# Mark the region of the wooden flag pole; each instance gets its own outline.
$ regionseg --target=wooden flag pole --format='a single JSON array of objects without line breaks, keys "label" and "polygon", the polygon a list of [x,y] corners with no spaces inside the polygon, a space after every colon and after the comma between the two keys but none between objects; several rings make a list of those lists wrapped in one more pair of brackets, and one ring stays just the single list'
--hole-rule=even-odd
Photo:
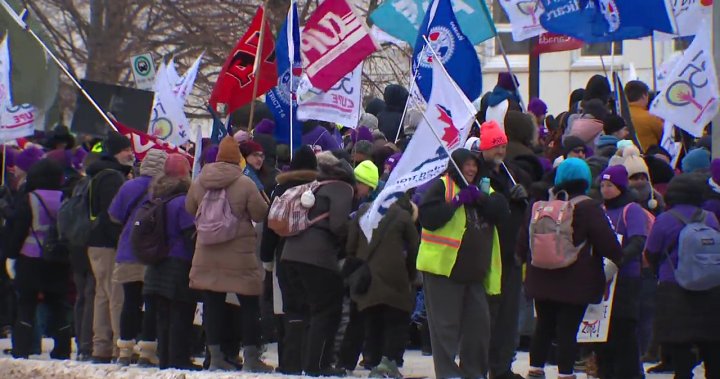
[{"label": "wooden flag pole", "polygon": [[248,132],[253,131],[253,122],[255,107],[255,102],[257,95],[259,84],[263,57],[262,56],[264,42],[267,13],[267,6],[268,0],[264,0],[262,8],[263,10],[263,14],[261,22],[259,42],[255,57],[253,73],[254,79],[252,97],[248,126]]},{"label": "wooden flag pole", "polygon": [[653,91],[657,91],[657,73],[656,52],[656,48],[655,43],[654,34],[650,36],[651,49],[652,69]]}]

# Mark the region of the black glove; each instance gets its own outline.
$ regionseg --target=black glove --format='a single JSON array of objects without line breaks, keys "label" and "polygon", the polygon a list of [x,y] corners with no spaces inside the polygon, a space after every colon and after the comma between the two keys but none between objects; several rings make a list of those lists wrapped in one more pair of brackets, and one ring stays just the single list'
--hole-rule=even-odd
[{"label": "black glove", "polygon": [[510,191],[510,199],[516,201],[522,201],[528,199],[528,193],[524,186],[520,184],[517,184],[511,188]]}]

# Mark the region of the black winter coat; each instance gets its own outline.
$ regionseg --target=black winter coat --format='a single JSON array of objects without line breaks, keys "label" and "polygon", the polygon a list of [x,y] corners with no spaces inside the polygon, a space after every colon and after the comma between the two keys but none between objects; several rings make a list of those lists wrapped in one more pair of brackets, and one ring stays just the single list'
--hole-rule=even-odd
[{"label": "black winter coat", "polygon": [[[88,247],[116,248],[120,234],[122,230],[122,226],[111,221],[108,214],[108,210],[113,199],[124,182],[127,176],[131,170],[130,166],[121,165],[115,158],[103,156],[97,161],[90,165],[87,170],[87,174],[93,179],[92,183],[91,210],[92,214],[98,217],[98,223],[91,233],[88,243]],[[104,170],[116,170],[120,175],[109,173],[100,173]]]}]

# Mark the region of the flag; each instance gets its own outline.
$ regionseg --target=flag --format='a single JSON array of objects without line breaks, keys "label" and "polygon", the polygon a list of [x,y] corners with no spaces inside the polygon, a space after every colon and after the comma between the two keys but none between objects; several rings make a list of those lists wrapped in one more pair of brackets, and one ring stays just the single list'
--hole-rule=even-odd
[{"label": "flag", "polygon": [[[428,0],[385,0],[370,16],[373,24],[392,36],[404,41],[413,46],[417,42],[416,38],[425,15],[428,4]],[[459,24],[473,45],[479,44],[495,36],[494,24],[484,0],[453,0],[452,5]],[[483,22],[478,22],[479,18]]]},{"label": "flag", "polygon": [[222,67],[209,101],[210,105],[217,111],[218,104],[226,104],[225,112],[228,114],[253,100],[253,88],[255,79],[259,80],[257,96],[264,94],[277,84],[277,70],[275,58],[275,46],[270,26],[265,22],[263,47],[260,58],[260,77],[256,78],[254,67],[260,36],[261,25],[263,18],[264,9],[260,6],[247,32],[242,36]]},{"label": "flag", "polygon": [[712,49],[710,38],[711,29],[707,22],[703,21],[698,30],[703,31],[698,33],[691,44],[665,81],[665,85],[652,103],[650,112],[661,118],[672,123],[696,137],[702,136],[705,127],[714,117],[718,112],[718,93],[716,69],[714,65]]},{"label": "flag", "polygon": [[432,63],[433,59],[432,52],[427,46],[423,37],[427,38],[432,48],[439,58],[449,74],[458,85],[468,99],[476,99],[482,91],[482,75],[480,63],[474,47],[461,30],[456,19],[449,0],[434,0],[426,14],[416,41],[413,57],[413,72],[416,72],[416,84],[425,101],[429,99],[433,84]]},{"label": "flag", "polygon": [[173,144],[178,145],[185,143],[190,137],[189,123],[184,112],[184,100],[176,95],[174,91],[176,83],[171,80],[174,78],[168,76],[168,65],[164,64],[158,70],[156,78],[155,91],[153,106],[148,128],[149,133],[163,140]]},{"label": "flag", "polygon": [[25,104],[13,106],[11,82],[11,59],[10,55],[8,38],[7,33],[0,44],[0,142],[8,141],[34,134],[34,127],[36,115],[35,108],[29,104]]},{"label": "flag", "polygon": [[210,105],[207,105],[207,111],[211,114],[213,121],[211,135],[210,139],[212,144],[219,144],[220,142],[228,133],[227,129],[217,113],[215,111]]},{"label": "flag", "polygon": [[200,174],[201,170],[201,164],[203,147],[202,140],[202,128],[198,126],[196,132],[195,145],[194,158],[192,168],[192,179],[195,179]]},{"label": "flag", "polygon": [[568,36],[560,35],[553,33],[547,32],[540,35],[537,43],[534,47],[532,53],[536,55],[547,53],[565,51],[578,49],[583,47],[584,43],[580,40]]},{"label": "flag", "polygon": [[656,33],[655,35],[658,40],[667,40],[678,36],[683,37],[696,35],[701,19],[709,20],[712,16],[713,0],[672,0],[673,13],[677,26],[676,34]]},{"label": "flag", "polygon": [[669,121],[665,121],[663,128],[663,134],[660,145],[670,154],[671,158],[670,166],[674,169],[677,167],[677,163],[679,159],[682,147],[682,143],[675,141],[675,128],[673,124]]},{"label": "flag", "polygon": [[628,132],[628,136],[629,138],[641,152],[643,152],[643,148],[640,143],[631,117],[629,102],[624,91],[624,86],[617,72],[613,72],[614,85],[617,92],[616,94],[619,105],[620,116],[624,119]]},{"label": "flag", "polygon": [[149,150],[154,149],[162,150],[169,154],[176,153],[180,154],[186,157],[191,164],[193,163],[193,157],[183,150],[174,145],[164,141],[154,136],[150,135],[129,127],[117,121],[113,121],[114,124],[118,132],[129,139],[135,156],[138,161],[142,161]]},{"label": "flag", "polygon": [[[296,2],[292,1],[286,19],[279,32],[276,45],[277,68],[278,80],[277,85],[266,95],[266,103],[273,114],[276,123],[274,131],[276,142],[291,145],[295,149],[301,146],[302,124],[298,121],[296,91],[302,75],[302,63],[299,50],[300,42],[300,35]],[[292,145],[290,142],[291,129],[293,134]]]},{"label": "flag", "polygon": [[577,38],[587,43],[605,42],[639,38],[652,35],[653,31],[660,31],[674,34],[675,28],[670,0],[541,0],[546,11],[540,17],[542,26],[548,31]]},{"label": "flag", "polygon": [[522,41],[546,32],[540,23],[540,17],[545,10],[539,0],[498,0],[495,4],[499,3],[503,8],[512,26],[512,35],[514,41]]},{"label": "flag", "polygon": [[327,92],[322,92],[316,89],[308,88],[309,89],[298,88],[298,118],[302,120],[320,120],[338,124],[355,129],[359,120],[362,100],[362,89],[361,85],[362,69],[362,62],[352,71],[347,74]]},{"label": "flag", "polygon": [[305,72],[313,86],[323,91],[331,89],[335,84],[360,63],[379,48],[376,42],[371,36],[367,27],[362,20],[355,13],[351,5],[345,0],[323,1],[307,21],[300,39],[302,58],[304,65]]},{"label": "flag", "polygon": [[682,53],[679,53],[672,56],[665,61],[661,64],[659,66],[656,71],[656,79],[658,88],[665,88],[666,80],[669,76],[673,69],[683,57]]},{"label": "flag", "polygon": [[[184,105],[188,95],[191,93],[199,70],[199,66],[203,57],[204,53],[201,53],[191,66],[190,66],[183,76],[176,80],[173,91],[176,96],[182,99]],[[173,69],[174,67],[174,62],[170,61],[173,63]]]},{"label": "flag", "polygon": [[461,93],[457,91],[452,79],[444,71],[440,62],[432,61],[433,86],[432,92],[422,121],[399,162],[391,174],[383,189],[360,220],[361,229],[370,242],[373,231],[379,224],[382,218],[393,203],[408,190],[428,182],[445,172],[449,161],[448,153],[463,146],[468,135],[474,118],[474,108],[468,99]]}]

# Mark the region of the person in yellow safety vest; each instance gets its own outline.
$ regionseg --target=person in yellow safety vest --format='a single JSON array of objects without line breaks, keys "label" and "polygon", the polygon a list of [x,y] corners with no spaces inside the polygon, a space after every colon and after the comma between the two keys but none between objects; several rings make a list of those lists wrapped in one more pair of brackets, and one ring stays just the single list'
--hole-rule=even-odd
[{"label": "person in yellow safety vest", "polygon": [[[492,192],[482,193],[475,184],[479,181],[478,172],[480,165],[477,157],[467,149],[459,149],[452,153],[452,158],[460,169],[459,173],[451,164],[447,174],[434,181],[424,195],[419,208],[419,219],[423,228],[417,262],[417,269],[423,273],[423,283],[432,345],[435,374],[437,378],[483,378],[487,376],[490,336],[490,314],[486,295],[500,294],[502,266],[500,249],[496,226],[502,219],[509,216],[508,203],[504,196]],[[458,354],[460,359],[459,365],[454,361]]]}]

